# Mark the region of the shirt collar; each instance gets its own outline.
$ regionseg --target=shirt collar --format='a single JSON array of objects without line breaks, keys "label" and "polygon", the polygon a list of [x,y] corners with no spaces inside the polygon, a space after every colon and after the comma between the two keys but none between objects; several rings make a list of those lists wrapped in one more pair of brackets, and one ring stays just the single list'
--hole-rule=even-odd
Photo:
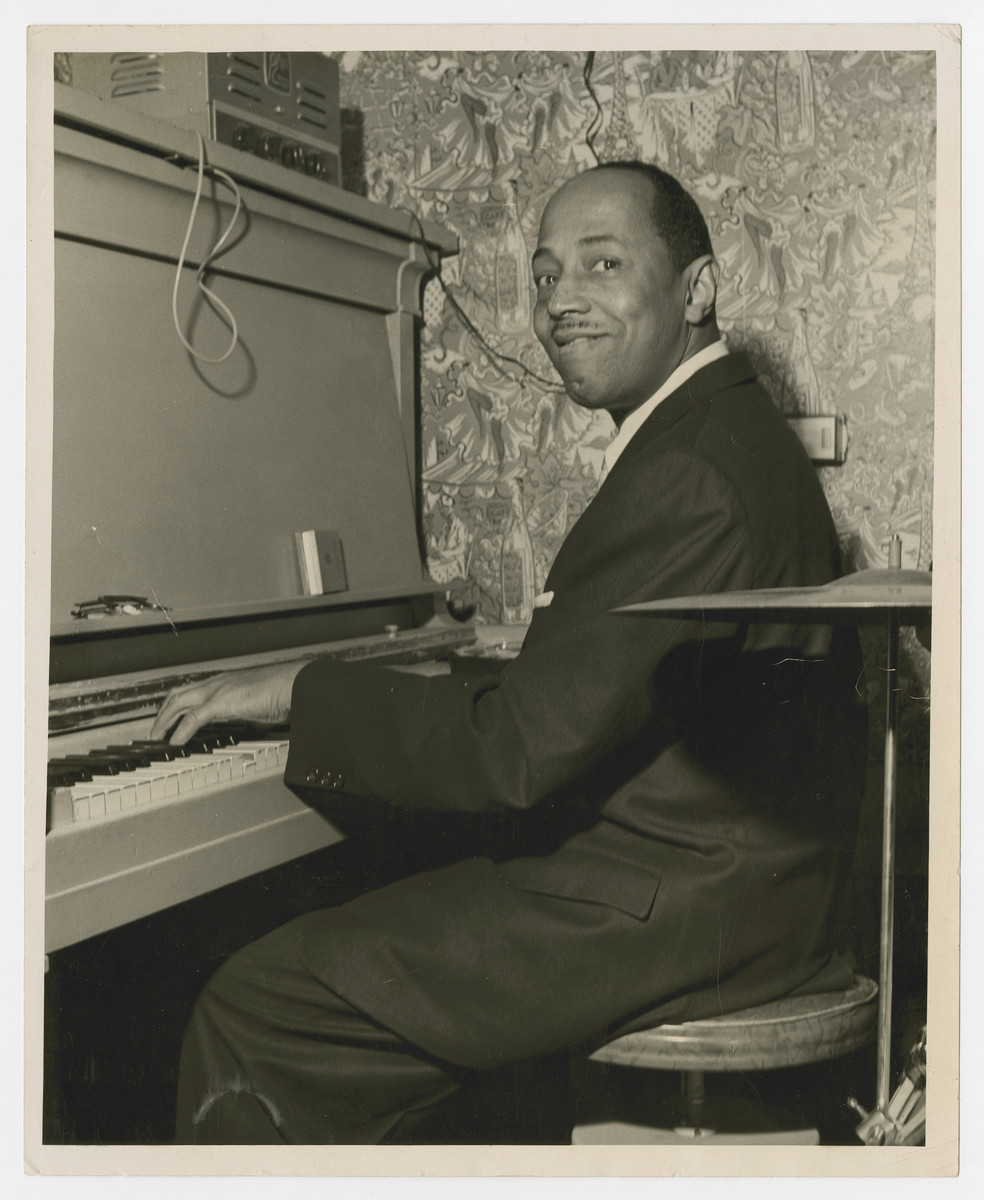
[{"label": "shirt collar", "polygon": [[626,417],[615,436],[606,449],[603,458],[602,477],[606,476],[625,449],[631,439],[659,404],[703,367],[728,354],[728,349],[724,340],[719,340],[684,361],[665,381],[652,397],[634,410]]}]

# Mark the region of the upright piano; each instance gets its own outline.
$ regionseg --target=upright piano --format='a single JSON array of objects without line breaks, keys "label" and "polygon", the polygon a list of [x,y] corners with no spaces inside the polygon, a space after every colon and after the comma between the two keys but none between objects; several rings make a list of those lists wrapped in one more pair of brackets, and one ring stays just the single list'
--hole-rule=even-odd
[{"label": "upright piano", "polygon": [[[48,786],[44,841],[44,950],[54,951],[324,846],[340,836],[326,819],[296,798],[281,782],[288,735],[241,730],[227,744],[202,744],[189,758],[113,758],[147,737],[160,700],[172,687],[224,670],[324,653],[426,665],[475,635],[446,614],[445,588],[428,580],[421,556],[416,352],[423,282],[457,246],[449,231],[230,147],[206,141],[205,160],[235,180],[244,206],[229,243],[209,268],[208,283],[233,314],[239,328],[232,353],[222,362],[202,362],[183,347],[172,321],[172,293],[179,273],[178,314],[184,336],[208,359],[219,359],[232,340],[231,330],[195,288],[195,273],[235,211],[233,190],[208,169],[181,271],[178,266],[196,191],[200,150],[197,135],[55,84],[54,303]],[[333,530],[341,537],[347,587],[331,594],[304,595],[293,535],[302,530]],[[72,616],[77,607],[102,596],[137,596],[147,604],[122,604],[117,615]],[[77,778],[67,768],[81,757],[92,760]]]}]

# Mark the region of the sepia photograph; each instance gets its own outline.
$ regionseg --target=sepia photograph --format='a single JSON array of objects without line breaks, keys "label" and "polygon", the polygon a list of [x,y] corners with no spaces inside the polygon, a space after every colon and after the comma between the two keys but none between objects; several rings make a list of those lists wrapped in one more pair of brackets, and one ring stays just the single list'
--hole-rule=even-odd
[{"label": "sepia photograph", "polygon": [[748,1175],[954,1175],[958,1151],[960,37],[956,26],[292,26],[40,26],[28,31],[28,536],[26,893],[25,1162],[39,1174],[393,1174]]}]

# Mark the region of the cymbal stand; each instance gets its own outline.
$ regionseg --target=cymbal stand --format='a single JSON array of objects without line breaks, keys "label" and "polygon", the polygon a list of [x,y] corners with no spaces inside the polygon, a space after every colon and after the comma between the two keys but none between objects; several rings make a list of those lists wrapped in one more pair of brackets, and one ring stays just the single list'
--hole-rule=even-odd
[{"label": "cymbal stand", "polygon": [[[869,1113],[854,1099],[848,1102],[863,1118],[856,1131],[862,1141],[870,1145],[896,1145],[911,1144],[925,1126],[925,1037],[913,1052],[913,1056],[922,1047],[922,1069],[908,1071],[894,1096],[890,1097],[890,1089],[894,936],[896,796],[897,749],[900,713],[900,690],[898,682],[900,617],[897,607],[888,612],[886,676],[886,700],[881,871],[881,906],[879,964],[879,995],[876,1094],[875,1109]],[[896,534],[890,544],[890,566],[901,569],[901,541]]]}]

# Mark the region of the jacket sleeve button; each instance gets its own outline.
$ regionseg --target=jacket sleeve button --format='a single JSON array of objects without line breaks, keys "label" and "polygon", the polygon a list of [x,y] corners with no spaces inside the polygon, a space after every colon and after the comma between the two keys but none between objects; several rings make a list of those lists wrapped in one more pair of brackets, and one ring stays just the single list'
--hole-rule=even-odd
[{"label": "jacket sleeve button", "polygon": [[344,776],[340,773],[333,775],[331,783],[332,788],[335,790],[340,790],[344,785]]},{"label": "jacket sleeve button", "polygon": [[317,768],[311,768],[306,775],[306,782],[310,784],[315,784],[321,781],[321,771]]}]

